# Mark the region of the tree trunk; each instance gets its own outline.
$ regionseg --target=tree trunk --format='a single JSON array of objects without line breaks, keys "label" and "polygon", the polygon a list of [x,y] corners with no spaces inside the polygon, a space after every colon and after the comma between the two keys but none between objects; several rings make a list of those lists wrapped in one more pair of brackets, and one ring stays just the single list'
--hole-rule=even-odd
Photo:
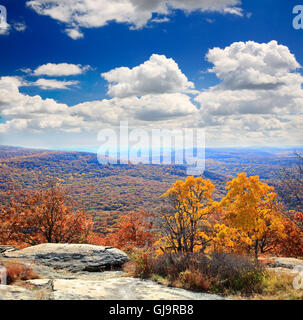
[{"label": "tree trunk", "polygon": [[255,243],[254,251],[255,255],[255,261],[258,262],[258,256],[259,244],[259,240],[256,240]]}]

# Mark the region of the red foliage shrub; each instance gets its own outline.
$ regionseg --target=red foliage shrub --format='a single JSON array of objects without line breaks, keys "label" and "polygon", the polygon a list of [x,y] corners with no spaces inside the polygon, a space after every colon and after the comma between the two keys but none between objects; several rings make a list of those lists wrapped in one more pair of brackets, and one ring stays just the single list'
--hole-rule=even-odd
[{"label": "red foliage shrub", "polygon": [[291,219],[285,219],[285,222],[284,222],[286,238],[282,239],[278,238],[276,242],[275,254],[284,256],[289,257],[303,257],[303,230],[298,226],[303,225],[303,213],[297,212],[293,212]]},{"label": "red foliage shrub", "polygon": [[52,183],[48,189],[42,189],[38,191],[15,194],[11,197],[11,202],[0,210],[0,243],[18,245],[16,246],[35,245],[42,243],[81,243],[86,242],[87,237],[92,228],[92,219],[82,212],[75,211],[72,206],[66,203],[66,197],[65,192]]},{"label": "red foliage shrub", "polygon": [[147,248],[151,247],[154,241],[153,224],[151,214],[142,210],[138,212],[130,212],[129,214],[122,216],[116,226],[117,231],[109,233],[106,237],[102,238],[102,236],[97,237],[90,239],[95,243],[99,243],[99,244],[112,246],[126,251],[131,251],[135,248]]},{"label": "red foliage shrub", "polygon": [[6,269],[7,273],[7,285],[12,284],[18,281],[19,280],[25,280],[38,279],[41,277],[35,273],[31,268],[22,264],[18,262],[5,262],[3,264]]},{"label": "red foliage shrub", "polygon": [[206,277],[199,270],[191,269],[179,274],[179,279],[185,289],[196,291],[208,291],[210,284]]}]

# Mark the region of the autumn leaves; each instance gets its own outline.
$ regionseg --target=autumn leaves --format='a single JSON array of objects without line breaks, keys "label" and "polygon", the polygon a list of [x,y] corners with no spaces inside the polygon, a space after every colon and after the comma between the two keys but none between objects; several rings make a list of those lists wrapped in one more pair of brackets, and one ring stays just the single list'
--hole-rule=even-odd
[{"label": "autumn leaves", "polygon": [[253,253],[257,259],[259,252],[264,253],[274,247],[276,239],[285,237],[283,219],[280,213],[282,209],[277,200],[277,196],[273,188],[260,181],[258,176],[249,177],[242,172],[239,176],[226,184],[227,194],[218,202],[213,200],[212,195],[215,188],[210,180],[205,180],[201,178],[188,177],[185,181],[178,181],[162,196],[167,198],[174,209],[174,213],[169,213],[162,216],[161,230],[162,236],[157,242],[158,252],[195,252],[199,251],[206,252],[213,251],[244,252]]},{"label": "autumn leaves", "polygon": [[27,192],[23,194],[14,194],[10,203],[0,210],[0,243],[12,244],[20,247],[31,245],[36,245],[42,243],[85,243],[92,228],[92,219],[83,212],[75,211],[72,206],[66,203],[66,197],[63,191],[57,186],[53,184],[46,189],[42,189],[31,193]]}]

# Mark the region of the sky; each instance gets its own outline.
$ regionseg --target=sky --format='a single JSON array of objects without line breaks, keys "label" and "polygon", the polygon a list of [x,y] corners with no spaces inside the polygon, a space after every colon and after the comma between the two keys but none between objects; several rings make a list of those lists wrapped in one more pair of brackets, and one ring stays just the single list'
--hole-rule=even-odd
[{"label": "sky", "polygon": [[0,25],[0,144],[28,147],[82,150],[92,150],[98,147],[98,131],[118,127],[121,121],[128,121],[129,127],[149,130],[160,128],[175,130],[182,128],[205,128],[207,147],[240,146],[302,146],[302,110],[303,104],[302,75],[303,55],[303,29],[294,29],[293,24],[294,15],[293,8],[300,3],[290,0],[186,0],[0,0],[0,4],[6,8],[7,20]]}]

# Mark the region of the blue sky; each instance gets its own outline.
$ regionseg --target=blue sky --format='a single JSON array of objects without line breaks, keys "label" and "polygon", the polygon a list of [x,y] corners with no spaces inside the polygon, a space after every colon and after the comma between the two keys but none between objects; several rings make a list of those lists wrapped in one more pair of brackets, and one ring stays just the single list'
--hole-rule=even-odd
[{"label": "blue sky", "polygon": [[[297,1],[214,0],[215,5],[209,8],[207,0],[186,1],[169,0],[170,7],[166,7],[165,0],[156,0],[161,4],[150,9],[134,7],[140,0],[127,0],[130,4],[124,8],[130,11],[125,14],[118,8],[116,12],[108,0],[81,0],[83,10],[79,16],[62,0],[60,8],[56,7],[56,0],[48,1],[48,8],[42,0],[0,0],[0,5],[6,6],[9,28],[0,37],[1,48],[0,55],[0,103],[1,111],[0,144],[46,147],[72,147],[78,148],[96,145],[96,133],[101,127],[114,126],[121,120],[129,120],[132,126],[163,127],[171,128],[180,126],[180,122],[188,127],[204,127],[208,133],[208,146],[244,145],[297,145],[302,143],[302,106],[301,67],[303,63],[303,30],[295,30],[292,25],[293,16],[292,11]],[[150,65],[162,67],[167,73],[167,83],[156,86],[157,80],[150,84],[148,72],[144,69],[130,75],[120,67],[126,67],[131,71],[149,61],[153,54],[157,56]],[[61,67],[75,65],[81,69],[77,74],[41,72],[34,72],[41,66],[53,67],[65,63]],[[139,86],[125,89],[128,81],[140,82]],[[230,69],[226,67],[226,61],[234,65],[238,60],[240,64]],[[250,61],[240,58],[248,52]],[[173,105],[168,113],[164,104]],[[244,43],[239,47],[231,47],[236,43]],[[280,60],[273,64],[278,54]],[[11,101],[17,96],[15,105]],[[109,92],[109,85],[115,87]],[[230,47],[230,52],[222,51]],[[62,123],[62,117],[66,119],[66,123]],[[260,59],[253,63],[252,58]],[[115,69],[115,74],[108,74]],[[158,116],[149,118],[151,114]]]}]

